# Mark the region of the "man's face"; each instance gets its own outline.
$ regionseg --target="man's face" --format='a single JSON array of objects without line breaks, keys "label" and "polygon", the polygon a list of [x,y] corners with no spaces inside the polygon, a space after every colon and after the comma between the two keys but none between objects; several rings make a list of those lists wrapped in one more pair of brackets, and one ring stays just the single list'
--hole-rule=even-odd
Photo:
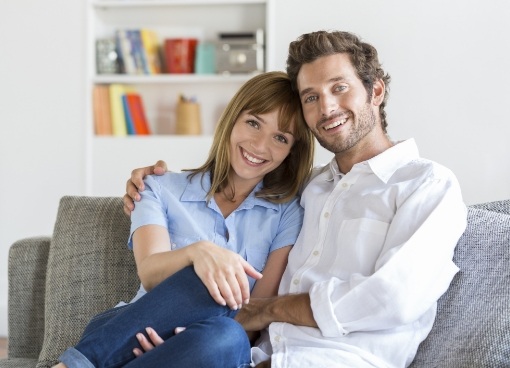
[{"label": "man's face", "polygon": [[340,53],[319,58],[313,62],[302,65],[297,78],[297,82],[304,115],[307,124],[321,145],[328,150],[336,154],[344,152],[354,147],[360,142],[370,140],[370,133],[378,123],[378,107],[369,99],[365,88],[352,65],[348,55],[344,53]]}]

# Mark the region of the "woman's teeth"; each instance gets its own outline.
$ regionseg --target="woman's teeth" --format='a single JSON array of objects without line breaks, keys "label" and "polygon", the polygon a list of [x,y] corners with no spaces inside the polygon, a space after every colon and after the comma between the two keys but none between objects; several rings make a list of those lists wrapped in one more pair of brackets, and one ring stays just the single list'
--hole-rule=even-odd
[{"label": "woman's teeth", "polygon": [[264,160],[258,159],[254,157],[249,155],[246,151],[243,150],[243,154],[244,158],[245,158],[249,161],[256,164],[259,164],[264,162]]}]

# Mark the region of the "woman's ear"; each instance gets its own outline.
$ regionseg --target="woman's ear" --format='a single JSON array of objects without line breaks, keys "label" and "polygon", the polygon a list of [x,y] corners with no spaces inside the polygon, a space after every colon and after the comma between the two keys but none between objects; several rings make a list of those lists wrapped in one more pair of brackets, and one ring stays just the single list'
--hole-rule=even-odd
[{"label": "woman's ear", "polygon": [[374,82],[372,93],[372,105],[377,106],[381,105],[384,100],[385,92],[385,84],[383,80],[379,79]]}]

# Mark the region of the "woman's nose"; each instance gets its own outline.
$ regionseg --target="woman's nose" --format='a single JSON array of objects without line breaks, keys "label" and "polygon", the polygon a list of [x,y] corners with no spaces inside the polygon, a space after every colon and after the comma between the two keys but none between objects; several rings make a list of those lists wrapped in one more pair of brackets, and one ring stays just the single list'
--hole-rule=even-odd
[{"label": "woman's nose", "polygon": [[252,138],[253,139],[249,142],[254,151],[254,153],[259,153],[264,152],[266,145],[267,137],[261,134],[259,134]]}]

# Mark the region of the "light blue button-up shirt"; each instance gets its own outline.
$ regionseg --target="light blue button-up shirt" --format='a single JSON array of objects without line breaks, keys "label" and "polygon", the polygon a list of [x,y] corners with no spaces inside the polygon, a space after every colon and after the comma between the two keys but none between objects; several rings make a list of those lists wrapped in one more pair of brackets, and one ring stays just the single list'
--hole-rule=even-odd
[{"label": "light blue button-up shirt", "polygon": [[[259,271],[263,270],[270,252],[295,243],[302,225],[303,211],[298,198],[283,204],[276,204],[254,196],[262,187],[261,181],[238,208],[225,219],[214,199],[206,200],[207,193],[210,188],[210,173],[195,175],[190,181],[188,172],[183,173],[167,173],[162,176],[148,176],[145,181],[145,189],[141,194],[141,201],[136,203],[135,209],[131,215],[131,233],[128,244],[132,249],[132,235],[139,227],[151,224],[167,227],[170,237],[172,250],[182,248],[200,240],[207,240],[239,254]],[[254,280],[250,278],[250,287],[254,286]]]}]

